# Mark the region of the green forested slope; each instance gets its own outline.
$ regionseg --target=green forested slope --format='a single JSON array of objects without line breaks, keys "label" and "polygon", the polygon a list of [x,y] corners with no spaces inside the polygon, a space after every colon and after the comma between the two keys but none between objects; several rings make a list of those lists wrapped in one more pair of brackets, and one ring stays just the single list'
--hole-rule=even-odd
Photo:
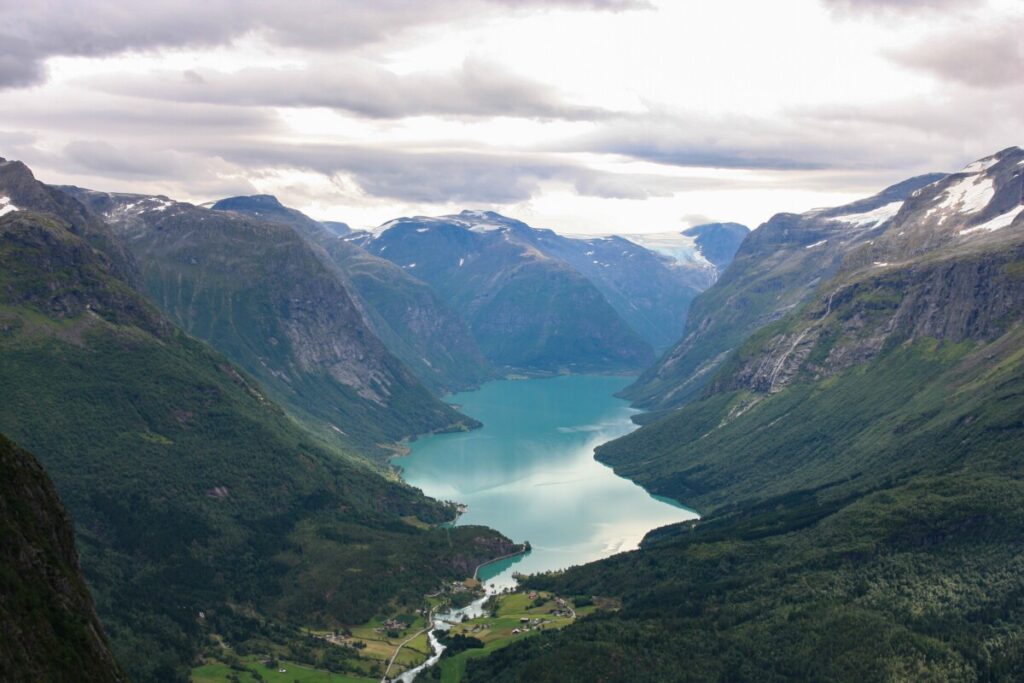
[{"label": "green forested slope", "polygon": [[[790,312],[746,337],[709,378],[701,398],[598,450],[597,457],[652,490],[692,505],[704,514],[703,520],[654,531],[639,550],[554,575],[529,578],[528,585],[573,594],[617,596],[624,602],[621,611],[595,616],[554,635],[530,639],[470,665],[469,680],[752,681],[1017,681],[1024,666],[1024,235],[1022,151],[1013,148],[914,193],[872,239],[847,251],[841,264]],[[965,187],[991,199],[987,206],[959,201]],[[999,230],[977,228],[1004,214],[1017,217]],[[786,243],[805,239],[795,223]]]},{"label": "green forested slope", "polygon": [[357,623],[375,614],[384,600],[418,597],[444,577],[459,578],[480,559],[507,551],[509,544],[491,531],[475,528],[421,530],[399,519],[412,514],[430,523],[447,519],[453,512],[406,486],[386,481],[356,457],[334,450],[301,429],[250,380],[219,354],[183,333],[111,271],[108,260],[54,217],[20,211],[0,217],[0,384],[4,398],[0,430],[38,455],[74,519],[83,568],[117,656],[135,680],[178,680],[213,628],[241,637],[259,632],[288,634],[287,625]]},{"label": "green forested slope", "polygon": [[727,681],[731,683],[790,681],[1016,681],[1024,661],[1024,553],[1022,538],[1024,491],[1019,472],[1011,477],[961,472],[934,477],[919,477],[849,500],[821,503],[812,492],[792,494],[735,514],[713,519],[632,552],[553,577],[534,577],[528,584],[571,594],[618,595],[625,601],[621,612],[598,614],[556,634],[526,640],[469,665],[469,681]]},{"label": "green forested slope", "polygon": [[704,503],[708,516],[699,523],[653,532],[642,550],[552,576],[531,577],[527,585],[568,594],[607,595],[623,598],[623,611],[590,619],[557,635],[527,641],[471,665],[469,680],[740,681],[1014,681],[1024,660],[1024,332],[1019,325],[989,345],[943,344],[929,340],[891,351],[870,364],[815,383],[794,385],[762,401],[721,428],[721,423],[746,397],[730,392],[687,407],[678,419],[644,428],[628,444],[634,455],[647,449],[664,455],[627,469],[657,491]]},{"label": "green forested slope", "polygon": [[416,434],[467,427],[475,424],[432,395],[370,330],[339,277],[290,225],[250,218],[241,214],[216,211],[155,197],[98,193],[75,189],[75,194],[108,220],[139,262],[145,293],[183,330],[205,341],[254,376],[274,398],[326,437],[384,458],[389,452],[387,445]]}]

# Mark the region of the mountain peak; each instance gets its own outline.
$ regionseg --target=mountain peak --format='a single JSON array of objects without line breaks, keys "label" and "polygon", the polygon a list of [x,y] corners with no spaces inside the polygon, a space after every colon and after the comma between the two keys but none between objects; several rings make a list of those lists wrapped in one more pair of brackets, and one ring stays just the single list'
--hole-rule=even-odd
[{"label": "mountain peak", "polygon": [[215,210],[221,210],[225,211],[236,210],[252,211],[253,210],[282,210],[285,208],[274,195],[264,194],[241,196],[236,196],[222,199],[215,202],[211,208]]},{"label": "mountain peak", "polygon": [[967,164],[959,173],[977,174],[984,172],[1003,161],[1009,158],[1024,157],[1024,150],[1017,146],[1011,146],[990,155]]}]

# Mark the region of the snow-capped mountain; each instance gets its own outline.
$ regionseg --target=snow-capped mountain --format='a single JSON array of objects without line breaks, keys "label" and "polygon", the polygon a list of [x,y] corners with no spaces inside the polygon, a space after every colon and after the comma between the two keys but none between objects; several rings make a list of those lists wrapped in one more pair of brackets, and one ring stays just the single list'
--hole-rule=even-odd
[{"label": "snow-capped mountain", "polygon": [[[548,252],[566,247],[552,231],[536,231],[524,223],[490,212],[467,211],[452,216],[400,218],[387,223],[371,233],[353,234],[346,238],[361,243],[369,252],[392,262],[431,286],[437,294],[466,319],[485,356],[499,367],[544,372],[571,370],[607,371],[639,368],[654,359],[651,347],[621,316],[597,286],[569,262]],[[589,249],[580,244],[579,257]]]},{"label": "snow-capped mountain", "polygon": [[538,269],[545,263],[565,269],[595,288],[620,319],[654,348],[664,348],[678,337],[690,300],[714,280],[715,265],[702,256],[697,241],[703,238],[699,235],[681,235],[680,239],[692,244],[695,258],[687,262],[644,246],[631,238],[617,235],[594,237],[569,237],[492,212],[467,210],[455,215],[395,219],[370,232],[354,233],[345,238],[358,242],[374,253],[388,259],[448,294],[453,302],[473,308],[478,302],[471,291],[459,292],[457,283],[466,277],[458,271],[472,270],[487,262],[498,271],[528,262]]}]

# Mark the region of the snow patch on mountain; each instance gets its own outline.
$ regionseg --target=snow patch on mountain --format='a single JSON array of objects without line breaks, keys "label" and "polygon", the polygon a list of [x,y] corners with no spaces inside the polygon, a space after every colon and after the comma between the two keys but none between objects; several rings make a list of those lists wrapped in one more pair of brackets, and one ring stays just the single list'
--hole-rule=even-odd
[{"label": "snow patch on mountain", "polygon": [[639,246],[672,258],[678,264],[683,266],[705,268],[713,271],[716,267],[704,257],[697,245],[695,237],[676,232],[631,234],[621,236],[622,238]]},{"label": "snow patch on mountain", "polygon": [[831,217],[834,219],[846,223],[854,224],[860,226],[872,226],[881,224],[890,220],[897,214],[903,205],[903,201],[894,201],[867,212],[840,215]]},{"label": "snow patch on mountain", "polygon": [[[992,178],[984,175],[977,174],[963,177],[952,184],[946,189],[940,201],[927,212],[926,217],[942,212],[965,214],[975,213],[985,208],[995,194],[995,189]],[[945,216],[939,219],[940,223],[944,221]]]},{"label": "snow patch on mountain", "polygon": [[4,196],[0,198],[0,216],[19,210],[19,208],[11,202],[10,197]]},{"label": "snow patch on mountain", "polygon": [[963,168],[962,173],[972,173],[970,174],[983,173],[1000,161],[999,156],[991,156],[972,162]]},{"label": "snow patch on mountain", "polygon": [[959,235],[965,235],[980,232],[991,232],[1009,226],[1024,210],[1024,206],[1018,206],[983,223],[964,230],[959,231]]}]

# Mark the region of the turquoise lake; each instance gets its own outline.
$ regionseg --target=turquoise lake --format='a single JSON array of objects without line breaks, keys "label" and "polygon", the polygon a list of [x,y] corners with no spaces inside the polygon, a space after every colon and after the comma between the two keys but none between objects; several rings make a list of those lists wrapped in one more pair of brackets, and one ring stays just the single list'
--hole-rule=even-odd
[{"label": "turquoise lake", "polygon": [[411,454],[392,460],[402,469],[404,479],[433,497],[468,505],[458,524],[481,524],[495,528],[516,542],[530,541],[533,549],[529,555],[486,567],[479,578],[502,587],[514,583],[512,572],[530,573],[565,568],[636,548],[645,533],[657,527],[697,517],[693,511],[650,494],[592,458],[594,447],[636,429],[630,418],[636,411],[612,395],[632,381],[625,377],[576,375],[545,379],[491,381],[476,391],[454,395],[448,399],[485,426],[472,432],[428,436],[411,443]]}]

